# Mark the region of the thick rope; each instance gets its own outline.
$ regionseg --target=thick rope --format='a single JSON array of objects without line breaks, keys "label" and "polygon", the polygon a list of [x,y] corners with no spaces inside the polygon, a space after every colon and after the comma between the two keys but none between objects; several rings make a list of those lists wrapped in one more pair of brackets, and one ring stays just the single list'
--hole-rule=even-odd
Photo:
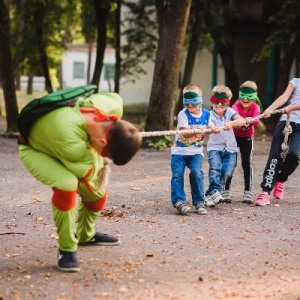
[{"label": "thick rope", "polygon": [[162,131],[144,132],[140,132],[140,135],[143,137],[163,136],[167,136],[180,134],[201,134],[210,133],[213,131],[210,129],[204,129],[198,128],[200,129],[195,129],[177,130]]},{"label": "thick rope", "polygon": [[287,118],[285,127],[283,131],[284,137],[283,143],[282,143],[281,147],[282,151],[281,153],[281,157],[283,161],[284,162],[286,158],[287,153],[289,149],[288,139],[290,134],[292,133],[292,126],[290,124],[290,114],[287,114]]},{"label": "thick rope", "polygon": [[[178,130],[160,131],[144,132],[140,132],[141,137],[146,137],[163,136],[167,136],[181,134],[201,134],[210,133],[212,132],[211,129],[202,129],[198,128],[200,129],[196,129]],[[277,110],[272,111],[269,113],[274,114],[280,113],[283,112],[279,109]],[[262,114],[258,116],[253,119],[259,119],[263,118],[264,115]],[[224,129],[223,127],[220,129]]]}]

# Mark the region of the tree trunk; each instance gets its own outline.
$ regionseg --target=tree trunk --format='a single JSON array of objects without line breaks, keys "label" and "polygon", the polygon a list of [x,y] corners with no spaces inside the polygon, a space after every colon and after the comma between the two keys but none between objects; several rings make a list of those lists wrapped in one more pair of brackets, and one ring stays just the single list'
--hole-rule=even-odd
[{"label": "tree trunk", "polygon": [[9,14],[4,0],[0,0],[0,64],[0,68],[2,77],[2,85],[4,94],[4,98],[6,110],[6,115],[7,127],[6,132],[7,134],[18,131],[17,124],[18,109],[17,102],[15,86],[13,67],[12,57],[10,49],[11,48],[10,31]]},{"label": "tree trunk", "polygon": [[191,3],[192,0],[184,0],[180,1],[176,0],[166,0],[159,30],[160,33],[156,57],[156,61],[151,92],[145,128],[146,131],[170,129],[173,122],[173,116],[174,104],[177,98],[179,73],[180,64],[182,53],[183,44]]},{"label": "tree trunk", "polygon": [[33,93],[33,86],[34,72],[31,70],[29,73],[28,77],[27,88],[27,95],[29,95]]},{"label": "tree trunk", "polygon": [[180,90],[180,95],[175,107],[175,111],[174,113],[176,117],[177,115],[182,108],[183,107],[182,102],[182,91],[185,86],[190,83],[191,83],[192,75],[199,43],[199,38],[201,34],[202,30],[203,20],[203,8],[198,1],[197,10],[197,11],[194,17],[194,22],[192,26],[192,31],[190,40],[189,45],[184,71],[182,82],[180,84],[181,89]]},{"label": "tree trunk", "polygon": [[115,55],[116,59],[115,68],[115,76],[114,80],[115,82],[114,91],[117,93],[119,93],[120,85],[120,74],[121,64],[121,60],[120,47],[121,49],[120,42],[120,37],[121,35],[120,30],[121,22],[120,24],[121,18],[121,0],[118,0],[117,2],[118,8],[117,6],[116,17],[116,23],[115,32],[116,30],[115,39],[115,48],[116,52]]},{"label": "tree trunk", "polygon": [[49,94],[50,93],[54,91],[53,90],[49,72],[48,57],[46,51],[46,44],[44,38],[44,34],[43,29],[42,20],[41,20],[44,14],[44,7],[41,5],[39,5],[41,9],[37,9],[35,14],[36,30],[36,37],[38,41],[39,58],[41,67],[42,69],[45,80],[45,88]]},{"label": "tree trunk", "polygon": [[225,73],[226,86],[228,86],[231,90],[233,94],[233,96],[231,100],[231,105],[238,99],[239,91],[239,82],[234,60],[233,45],[231,41],[230,43],[225,45],[221,44],[217,45],[217,50],[221,58],[223,65],[223,66]]},{"label": "tree trunk", "polygon": [[87,84],[90,84],[90,80],[91,68],[91,63],[92,53],[93,47],[93,43],[94,42],[90,41],[88,43],[88,57],[87,72]]},{"label": "tree trunk", "polygon": [[99,86],[100,79],[103,66],[104,55],[107,42],[107,35],[106,31],[107,23],[107,17],[109,13],[109,6],[107,1],[103,1],[106,3],[101,3],[101,1],[95,0],[94,1],[94,5],[96,14],[97,26],[97,43],[96,60],[94,72],[92,81],[91,83],[96,85]]}]

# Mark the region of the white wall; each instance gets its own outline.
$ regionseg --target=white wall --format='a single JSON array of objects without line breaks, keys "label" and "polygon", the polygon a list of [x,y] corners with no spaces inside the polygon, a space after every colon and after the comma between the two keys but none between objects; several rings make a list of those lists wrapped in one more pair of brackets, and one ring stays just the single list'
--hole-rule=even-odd
[{"label": "white wall", "polygon": [[[62,76],[63,88],[73,87],[76,86],[90,84],[87,82],[88,54],[88,45],[69,45],[64,55],[62,62]],[[73,74],[74,70],[74,62],[84,63],[84,79],[74,78]],[[104,64],[115,64],[115,51],[111,48],[107,48],[105,52],[104,60]],[[99,91],[108,92],[109,90],[109,84],[104,78],[104,72],[102,72],[100,82]],[[92,51],[91,61],[90,80],[91,80],[93,75],[95,63],[96,55],[96,48],[94,47]],[[114,80],[111,83],[111,90],[114,91]]]}]

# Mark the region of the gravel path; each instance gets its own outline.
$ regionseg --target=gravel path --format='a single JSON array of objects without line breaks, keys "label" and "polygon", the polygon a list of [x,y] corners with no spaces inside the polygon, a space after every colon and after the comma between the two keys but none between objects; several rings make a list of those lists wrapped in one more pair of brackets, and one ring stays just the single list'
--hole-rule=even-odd
[{"label": "gravel path", "polygon": [[[125,166],[119,167],[113,166],[108,190],[109,198],[105,213],[97,220],[97,227],[100,231],[118,235],[123,244],[113,247],[79,247],[78,256],[81,262],[81,273],[65,274],[58,271],[56,267],[56,233],[52,218],[50,202],[51,190],[33,179],[18,160],[16,139],[0,138],[0,204],[1,208],[0,223],[0,300],[17,299],[73,300],[116,299],[132,300],[165,299],[253,299],[300,300],[300,203],[299,168],[286,184],[285,197],[283,201],[273,200],[269,207],[254,207],[242,203],[243,187],[243,177],[239,159],[232,186],[233,203],[220,205],[213,209],[209,209],[209,216],[199,216],[192,212],[189,216],[178,216],[169,201],[171,175],[169,163],[170,154],[169,150],[161,152],[141,150],[133,160]],[[255,194],[260,191],[260,182],[271,141],[257,140],[255,144],[254,165],[254,178]],[[203,171],[207,174],[208,167],[206,158]],[[190,194],[188,183],[186,189],[190,203]],[[207,175],[204,184],[207,186]]]}]

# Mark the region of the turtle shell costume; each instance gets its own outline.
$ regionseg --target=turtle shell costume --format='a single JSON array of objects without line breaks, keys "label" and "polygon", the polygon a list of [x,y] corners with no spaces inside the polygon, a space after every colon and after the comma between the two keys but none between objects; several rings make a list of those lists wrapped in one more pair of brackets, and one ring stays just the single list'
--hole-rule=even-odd
[{"label": "turtle shell costume", "polygon": [[[85,120],[82,114],[93,111],[99,123],[104,120],[116,120],[122,117],[123,111],[123,102],[120,96],[114,93],[98,93],[77,101],[75,107],[65,107],[57,109],[39,118],[33,126],[30,132],[28,145],[19,144],[19,155],[22,162],[33,177],[44,184],[49,186],[53,189],[52,204],[54,221],[57,228],[59,249],[72,252],[77,250],[78,243],[85,243],[95,235],[94,222],[106,203],[106,191],[102,175],[107,162],[105,158],[97,153],[90,143]],[[76,207],[78,194],[82,197],[78,204],[78,224],[75,232]]]}]

